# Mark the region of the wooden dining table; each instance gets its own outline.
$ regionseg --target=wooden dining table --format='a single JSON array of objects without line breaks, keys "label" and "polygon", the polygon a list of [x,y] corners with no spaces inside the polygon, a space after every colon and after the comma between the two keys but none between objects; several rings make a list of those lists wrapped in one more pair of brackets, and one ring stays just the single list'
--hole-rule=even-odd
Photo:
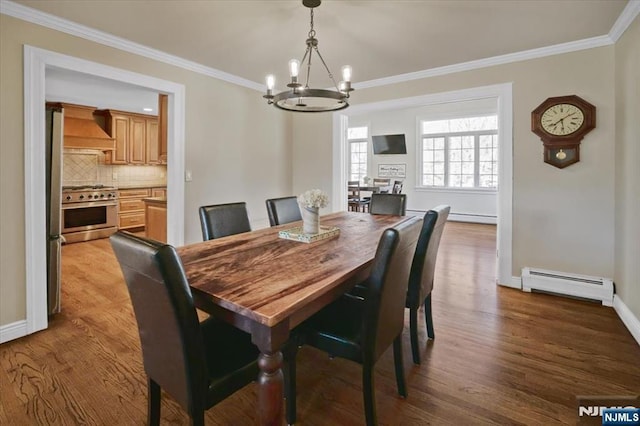
[{"label": "wooden dining table", "polygon": [[177,249],[189,281],[194,299],[197,307],[251,334],[252,340],[259,350],[258,403],[258,418],[261,425],[281,425],[283,421],[283,398],[282,349],[292,329],[346,292],[368,276],[380,237],[384,230],[408,219],[403,216],[375,215],[353,212],[338,212],[321,217],[321,226],[336,227],[340,229],[339,235],[330,239],[307,243],[279,238],[279,231],[302,225],[297,222],[184,246]]}]

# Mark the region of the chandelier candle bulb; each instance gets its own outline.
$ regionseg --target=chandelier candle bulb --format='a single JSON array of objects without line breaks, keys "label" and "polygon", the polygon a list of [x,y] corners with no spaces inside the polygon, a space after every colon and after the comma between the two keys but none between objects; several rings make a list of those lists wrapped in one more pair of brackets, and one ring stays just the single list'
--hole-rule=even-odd
[{"label": "chandelier candle bulb", "polygon": [[346,65],[342,67],[342,74],[344,82],[351,82],[352,70],[351,66],[347,65]]},{"label": "chandelier candle bulb", "polygon": [[290,76],[293,78],[297,78],[299,73],[299,69],[300,63],[297,59],[291,59],[289,62]]},{"label": "chandelier candle bulb", "polygon": [[262,96],[267,99],[269,103],[272,103],[273,95],[273,89],[275,85],[275,78],[272,74],[268,75],[267,74],[266,81],[267,90],[266,95]]},{"label": "chandelier candle bulb", "polygon": [[274,75],[270,75],[272,74],[266,76],[266,83],[267,89],[268,91],[272,91],[275,85],[275,79]]}]

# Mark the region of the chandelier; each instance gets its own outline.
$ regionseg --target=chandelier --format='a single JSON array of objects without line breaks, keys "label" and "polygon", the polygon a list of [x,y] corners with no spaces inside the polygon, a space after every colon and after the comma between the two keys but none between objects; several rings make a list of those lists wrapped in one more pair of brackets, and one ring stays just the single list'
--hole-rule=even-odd
[{"label": "chandelier", "polygon": [[[342,68],[343,81],[338,85],[318,49],[318,42],[314,28],[314,8],[320,6],[321,0],[301,0],[304,6],[310,8],[310,29],[306,43],[306,49],[301,62],[295,59],[289,60],[289,67],[291,82],[286,86],[290,89],[274,95],[273,91],[275,84],[275,77],[269,74],[266,78],[267,92],[263,97],[267,99],[268,103],[284,110],[300,112],[319,112],[340,110],[349,106],[347,101],[352,90],[351,85],[351,67],[347,65]],[[321,89],[314,89],[309,87],[312,61],[312,55],[314,51],[327,72],[330,79],[333,83],[335,90]],[[301,64],[306,70],[306,76],[303,84],[298,81]]]}]

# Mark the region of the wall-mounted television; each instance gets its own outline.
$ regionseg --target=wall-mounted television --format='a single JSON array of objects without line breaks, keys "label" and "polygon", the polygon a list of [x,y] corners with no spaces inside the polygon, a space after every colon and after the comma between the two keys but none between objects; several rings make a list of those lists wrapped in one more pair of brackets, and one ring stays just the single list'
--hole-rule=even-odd
[{"label": "wall-mounted television", "polygon": [[372,136],[373,150],[374,154],[406,154],[405,134],[394,134],[392,135],[382,135]]}]

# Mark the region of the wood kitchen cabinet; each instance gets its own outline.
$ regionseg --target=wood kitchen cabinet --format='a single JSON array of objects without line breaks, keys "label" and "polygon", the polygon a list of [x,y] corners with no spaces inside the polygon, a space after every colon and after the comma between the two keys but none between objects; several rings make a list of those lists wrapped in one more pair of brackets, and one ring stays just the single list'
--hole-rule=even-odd
[{"label": "wood kitchen cabinet", "polygon": [[145,233],[146,237],[152,239],[162,242],[167,242],[167,203],[166,198],[161,197],[144,198],[145,210],[145,220],[146,224]]},{"label": "wood kitchen cabinet", "polygon": [[159,160],[159,164],[167,164],[168,144],[168,129],[167,125],[168,121],[168,95],[161,94],[159,95],[158,118],[158,138]]},{"label": "wood kitchen cabinet", "polygon": [[149,197],[151,193],[150,188],[138,188],[134,189],[120,189],[118,194],[119,200],[118,225],[118,229],[126,229],[141,228],[145,226],[145,205],[143,199]]},{"label": "wood kitchen cabinet", "polygon": [[145,215],[145,203],[144,199],[151,197],[156,198],[164,198],[166,201],[166,187],[155,187],[153,188],[140,188],[120,189],[118,192],[119,201],[118,224],[118,228],[128,230],[138,228],[143,228],[147,225]]},{"label": "wood kitchen cabinet", "polygon": [[103,110],[95,113],[104,116],[105,125],[107,133],[115,139],[115,148],[113,152],[108,152],[104,161],[108,164],[160,164],[160,151],[158,135],[158,117],[148,115],[131,113],[113,110]]},{"label": "wood kitchen cabinet", "polygon": [[155,198],[162,197],[162,198],[166,198],[167,194],[167,191],[166,187],[162,187],[160,188],[152,188],[151,191],[151,196]]},{"label": "wood kitchen cabinet", "polygon": [[146,160],[147,164],[163,164],[160,158],[160,146],[158,138],[158,133],[159,123],[157,119],[155,120],[146,120]]},{"label": "wood kitchen cabinet", "polygon": [[144,117],[134,116],[130,116],[130,130],[129,153],[129,164],[146,164],[146,147],[147,143],[146,134],[146,120]]}]

